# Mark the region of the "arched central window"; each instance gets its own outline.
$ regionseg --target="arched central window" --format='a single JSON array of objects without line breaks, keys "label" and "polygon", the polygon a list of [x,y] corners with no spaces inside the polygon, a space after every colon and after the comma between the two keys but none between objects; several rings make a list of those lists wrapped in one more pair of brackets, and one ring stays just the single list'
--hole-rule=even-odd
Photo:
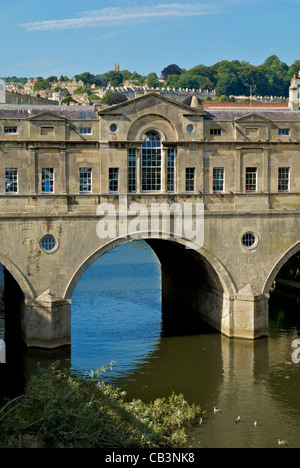
[{"label": "arched central window", "polygon": [[141,160],[141,173],[142,191],[161,191],[162,187],[162,160],[161,139],[159,133],[152,131],[150,131],[145,134],[145,137],[142,145]]}]

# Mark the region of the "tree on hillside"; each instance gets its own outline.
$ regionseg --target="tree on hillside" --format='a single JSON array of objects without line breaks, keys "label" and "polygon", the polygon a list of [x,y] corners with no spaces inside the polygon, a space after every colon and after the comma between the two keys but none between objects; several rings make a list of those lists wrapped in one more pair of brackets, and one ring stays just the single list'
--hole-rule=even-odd
[{"label": "tree on hillside", "polygon": [[151,88],[153,88],[160,87],[161,85],[156,74],[152,72],[153,73],[149,73],[146,80],[146,84]]},{"label": "tree on hillside", "polygon": [[172,64],[166,67],[162,70],[161,75],[163,79],[167,79],[169,75],[180,75],[182,71],[180,67],[179,66],[175,64]]},{"label": "tree on hillside", "polygon": [[118,87],[122,85],[124,79],[121,73],[122,72],[117,72],[113,70],[102,75],[102,79],[104,80],[106,86],[108,83],[113,87]]},{"label": "tree on hillside", "polygon": [[51,85],[49,81],[44,79],[41,77],[37,77],[37,79],[35,83],[34,84],[33,90],[36,91],[44,90],[49,89],[51,89]]},{"label": "tree on hillside", "polygon": [[134,83],[135,84],[142,86],[145,82],[145,77],[139,74],[135,71],[131,74],[130,81]]},{"label": "tree on hillside", "polygon": [[124,94],[118,93],[107,93],[101,100],[102,103],[104,104],[111,105],[118,104],[124,102],[128,100],[126,96]]}]

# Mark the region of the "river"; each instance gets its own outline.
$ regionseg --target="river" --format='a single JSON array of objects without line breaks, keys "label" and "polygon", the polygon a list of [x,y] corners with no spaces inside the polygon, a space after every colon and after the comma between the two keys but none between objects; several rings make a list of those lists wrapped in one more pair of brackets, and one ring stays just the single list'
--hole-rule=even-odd
[{"label": "river", "polygon": [[[160,267],[155,255],[144,241],[124,245],[107,253],[90,267],[81,278],[72,296],[72,342],[71,351],[65,350],[50,352],[31,350],[22,350],[25,380],[35,370],[38,361],[46,365],[59,359],[66,365],[71,365],[74,373],[80,375],[107,365],[103,378],[125,390],[129,399],[140,398],[146,401],[170,395],[173,391],[183,394],[188,401],[200,404],[204,411],[203,423],[192,428],[189,435],[190,447],[215,448],[276,448],[278,439],[288,439],[289,447],[300,448],[300,364],[296,361],[292,343],[300,337],[299,299],[273,293],[270,300],[270,333],[268,338],[253,341],[228,339],[205,325],[196,330],[187,330],[168,335],[161,320]],[[213,407],[221,408],[222,412],[214,414]],[[238,415],[242,421],[236,423]],[[1,315],[0,311],[0,336],[1,332]],[[109,364],[114,361],[111,371]]]}]

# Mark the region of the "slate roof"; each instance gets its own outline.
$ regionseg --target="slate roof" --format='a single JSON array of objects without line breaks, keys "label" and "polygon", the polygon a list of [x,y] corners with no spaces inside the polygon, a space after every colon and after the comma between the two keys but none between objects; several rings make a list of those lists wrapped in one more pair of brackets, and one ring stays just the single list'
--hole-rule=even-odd
[{"label": "slate roof", "polygon": [[263,117],[272,121],[300,121],[300,111],[292,111],[288,108],[269,109],[265,108],[261,109],[257,108],[234,109],[222,108],[204,108],[205,112],[205,120],[232,121],[237,118],[246,116],[250,114],[254,114]]},{"label": "slate roof", "polygon": [[70,106],[50,105],[42,106],[36,105],[32,106],[28,105],[4,105],[0,105],[0,118],[11,119],[26,119],[33,116],[47,112],[61,116],[66,118],[70,120],[97,120],[97,117],[95,113],[95,106]]}]

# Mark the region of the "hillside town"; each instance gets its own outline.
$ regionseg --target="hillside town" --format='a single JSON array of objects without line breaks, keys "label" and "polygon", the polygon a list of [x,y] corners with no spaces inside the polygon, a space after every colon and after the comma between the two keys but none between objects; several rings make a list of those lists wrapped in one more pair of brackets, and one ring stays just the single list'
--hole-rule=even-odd
[{"label": "hillside town", "polygon": [[[52,76],[45,79],[41,77],[18,79],[14,76],[10,79],[4,79],[5,85],[5,96],[1,100],[1,104],[58,105],[102,105],[113,104],[132,99],[150,91],[154,91],[177,102],[189,104],[193,95],[203,102],[240,102],[279,104],[288,104],[287,96],[266,95],[262,96],[255,94],[256,86],[252,85],[247,86],[248,94],[233,94],[224,95],[218,87],[213,88],[214,83],[208,80],[204,83],[204,87],[176,86],[180,81],[171,78],[179,75],[172,73],[175,67],[179,68],[178,74],[183,72],[177,65],[171,65],[164,70],[170,69],[170,76],[167,72],[159,78],[153,72],[146,77],[139,75],[135,72],[121,71],[118,62],[112,71],[102,75],[95,76],[87,72],[80,75],[76,75],[71,78],[61,75],[60,77]],[[181,84],[197,84],[196,80],[182,80]],[[114,102],[109,102],[113,98]]]}]

